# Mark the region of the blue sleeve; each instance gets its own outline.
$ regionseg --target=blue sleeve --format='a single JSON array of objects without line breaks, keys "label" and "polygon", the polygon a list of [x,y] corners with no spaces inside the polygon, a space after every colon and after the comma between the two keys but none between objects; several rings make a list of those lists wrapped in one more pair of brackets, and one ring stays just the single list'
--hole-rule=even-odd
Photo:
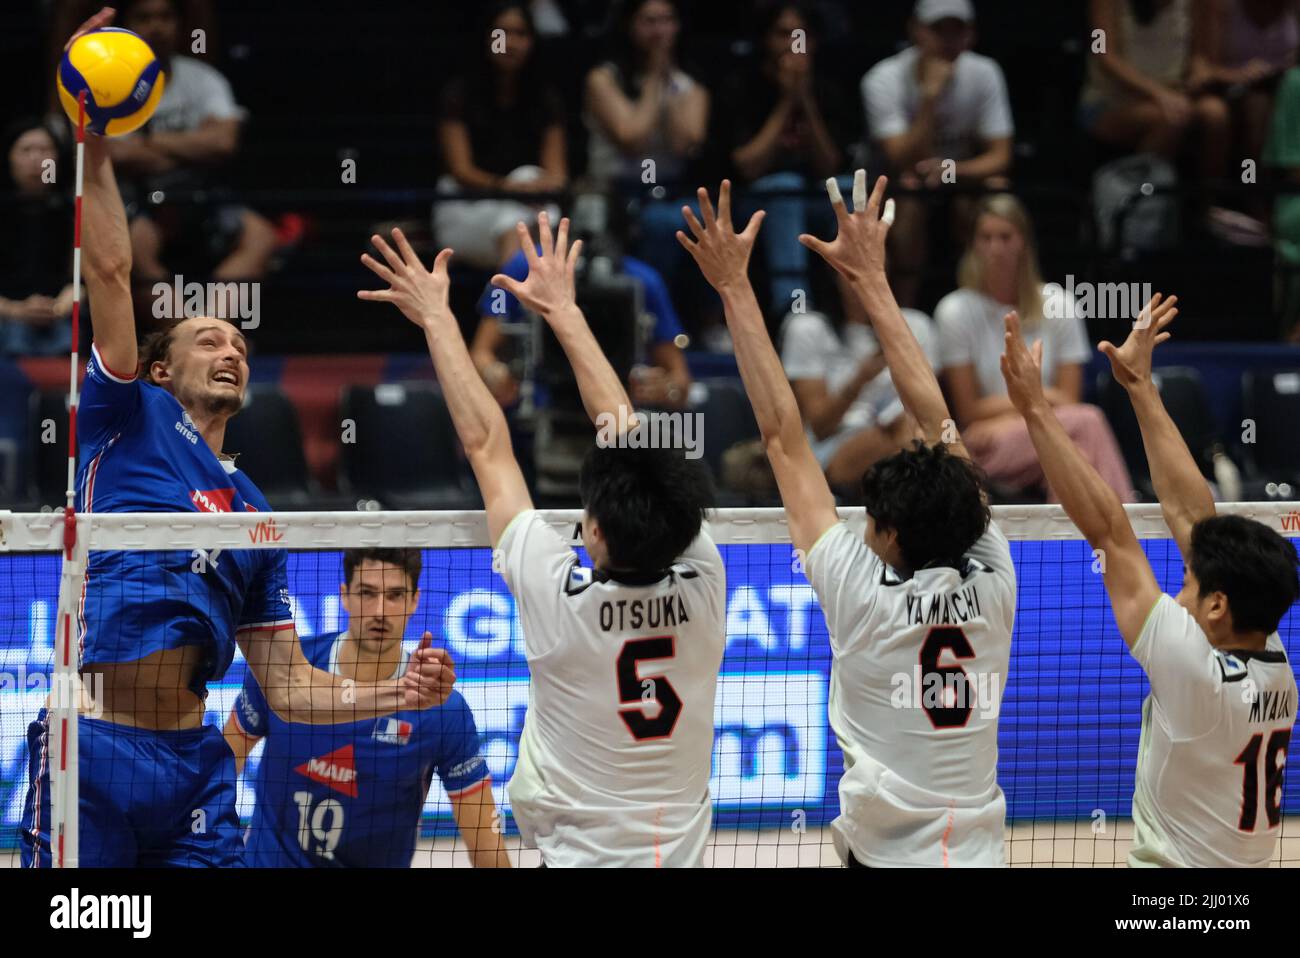
[{"label": "blue sleeve", "polygon": [[[500,321],[518,322],[522,317],[524,309],[514,295],[489,283],[478,301],[477,312],[480,317],[491,316]],[[522,250],[514,254],[498,271],[521,282],[528,276],[528,263]]]},{"label": "blue sleeve", "polygon": [[624,269],[628,275],[640,281],[643,287],[645,308],[655,319],[653,338],[654,343],[671,342],[684,331],[673,306],[666,284],[657,270],[648,264],[630,257],[624,257]]},{"label": "blue sleeve", "polygon": [[287,554],[282,550],[263,550],[260,572],[247,590],[238,625],[240,629],[265,626],[292,626],[293,616],[289,600],[287,577]]},{"label": "blue sleeve", "polygon": [[487,764],[480,755],[480,742],[472,712],[462,696],[454,690],[439,711],[442,722],[442,747],[436,766],[439,777],[450,798],[455,798],[472,790],[490,775]]},{"label": "blue sleeve", "polygon": [[86,375],[81,386],[77,416],[77,437],[80,446],[90,448],[101,446],[116,433],[120,431],[124,425],[140,408],[142,385],[133,375],[129,378],[109,370],[104,365],[97,348],[92,344]]},{"label": "blue sleeve", "polygon": [[259,685],[251,670],[246,670],[243,686],[234,706],[234,712],[239,724],[247,735],[257,737],[264,737],[269,729],[269,709]]}]

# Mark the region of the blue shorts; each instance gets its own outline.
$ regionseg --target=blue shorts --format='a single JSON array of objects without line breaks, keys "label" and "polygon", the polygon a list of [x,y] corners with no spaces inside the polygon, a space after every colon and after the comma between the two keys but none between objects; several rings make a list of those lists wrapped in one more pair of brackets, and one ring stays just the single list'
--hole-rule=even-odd
[{"label": "blue shorts", "polygon": [[[79,866],[84,867],[237,867],[242,865],[242,843],[236,804],[236,775],[233,754],[216,726],[176,731],[156,731],[131,727],[81,716],[78,722],[79,780]],[[21,826],[21,856],[23,867],[49,868],[51,864],[50,835],[49,721],[45,708],[28,728],[29,784]]]}]

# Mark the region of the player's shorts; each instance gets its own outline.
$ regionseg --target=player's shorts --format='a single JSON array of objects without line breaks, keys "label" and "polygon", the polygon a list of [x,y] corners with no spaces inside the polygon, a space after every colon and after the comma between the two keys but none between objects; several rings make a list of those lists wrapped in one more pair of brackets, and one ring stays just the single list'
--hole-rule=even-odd
[{"label": "player's shorts", "polygon": [[[79,866],[84,867],[237,867],[242,865],[242,845],[236,803],[236,775],[233,753],[215,725],[171,732],[140,729],[81,716],[78,722],[79,781]],[[49,719],[45,708],[28,728],[29,786],[20,827],[22,866],[47,868],[51,866],[50,831]]]}]

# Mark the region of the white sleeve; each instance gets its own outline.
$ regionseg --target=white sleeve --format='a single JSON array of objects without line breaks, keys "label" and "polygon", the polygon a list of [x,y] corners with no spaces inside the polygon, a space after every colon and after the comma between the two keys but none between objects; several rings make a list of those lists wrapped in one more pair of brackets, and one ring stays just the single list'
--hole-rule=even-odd
[{"label": "white sleeve", "polygon": [[228,81],[220,72],[206,64],[201,65],[206,68],[197,74],[200,81],[198,85],[202,107],[202,119],[243,119],[244,112],[235,101],[232,89]]},{"label": "white sleeve", "polygon": [[826,379],[827,371],[821,346],[821,327],[817,318],[811,314],[791,314],[786,322],[781,345],[781,361],[788,380],[809,379]]},{"label": "white sleeve", "polygon": [[911,126],[904,109],[901,73],[889,59],[881,62],[868,71],[861,82],[861,90],[866,113],[869,135],[872,139],[883,140],[906,133]]},{"label": "white sleeve", "polygon": [[971,334],[971,325],[967,320],[967,312],[962,305],[963,300],[958,291],[944,297],[936,306],[934,317],[938,330],[937,358],[940,370],[968,364],[976,364],[975,349]]},{"label": "white sleeve", "polygon": [[1014,134],[1014,125],[1005,78],[999,65],[994,60],[988,60],[983,71],[984,75],[980,84],[980,100],[977,130],[980,137],[986,141],[1009,137]]},{"label": "white sleeve", "polygon": [[700,532],[678,559],[675,565],[683,565],[700,574],[703,578],[718,581],[725,581],[725,566],[719,550],[712,537],[707,522],[702,525]]},{"label": "white sleeve", "polygon": [[984,533],[965,554],[989,568],[1011,593],[1010,607],[1014,610],[1017,579],[1008,539],[995,521],[991,519]]},{"label": "white sleeve", "polygon": [[884,562],[841,520],[825,532],[810,549],[805,559],[805,573],[820,603],[826,622],[832,649],[836,655],[842,654],[857,636],[873,634],[869,621],[875,609],[878,591],[884,572]]},{"label": "white sleeve", "polygon": [[552,648],[562,630],[546,627],[561,621],[560,606],[573,567],[579,559],[571,546],[533,509],[522,511],[511,521],[498,542],[495,567],[499,569],[515,599],[524,633],[525,650],[530,660]]},{"label": "white sleeve", "polygon": [[1190,739],[1200,737],[1216,725],[1220,715],[1219,698],[1223,676],[1218,657],[1192,616],[1169,595],[1162,594],[1151,610],[1137,639],[1130,651],[1147,675],[1156,704],[1172,739]]}]

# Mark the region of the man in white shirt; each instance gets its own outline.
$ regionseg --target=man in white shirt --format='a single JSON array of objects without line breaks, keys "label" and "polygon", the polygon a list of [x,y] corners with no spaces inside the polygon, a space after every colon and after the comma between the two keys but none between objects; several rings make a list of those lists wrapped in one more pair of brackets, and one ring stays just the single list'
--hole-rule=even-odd
[{"label": "man in white shirt", "polygon": [[763,213],[759,211],[739,235],[731,225],[730,183],[723,181],[716,216],[706,190],[698,191],[704,223],[683,208],[695,242],[677,234],[722,300],[738,363],[785,506],[791,536],[826,618],[833,658],[829,695],[829,719],[844,756],[845,773],[839,784],[840,814],[831,825],[836,850],[849,866],[991,866],[1004,864],[1005,800],[996,778],[998,711],[1009,660],[1017,587],[1008,542],[990,517],[981,475],[968,459],[931,367],[884,280],[885,238],[893,218],[892,201],[882,220],[883,176],[868,200],[863,169],[854,177],[854,213],[848,213],[834,180],[827,181],[840,231],[833,243],[802,235],[799,239],[844,276],[867,312],[903,405],[914,418],[925,439],[877,462],[861,478],[866,515],[866,536],[859,536],[841,521],[825,476],[808,443],[797,403],[769,338],[746,272]]},{"label": "man in white shirt", "polygon": [[[948,184],[982,182],[1004,189],[1011,164],[1014,127],[1005,80],[1000,66],[992,59],[974,52],[974,9],[969,0],[918,0],[910,23],[913,45],[873,66],[860,81],[870,138],[903,188],[937,190]],[[902,304],[914,305],[926,249],[928,198],[906,196],[898,201],[897,221],[892,231],[893,285]]]},{"label": "man in white shirt", "polygon": [[1045,399],[1038,363],[1041,346],[1030,353],[1021,337],[1015,312],[1007,315],[1003,371],[1011,399],[1025,419],[1047,475],[1069,516],[1101,558],[1104,580],[1119,631],[1150,681],[1151,692],[1144,703],[1133,807],[1134,837],[1129,866],[1202,867],[1266,867],[1274,857],[1281,832],[1283,773],[1296,710],[1297,684],[1276,629],[1300,593],[1296,550],[1290,542],[1264,524],[1238,516],[1217,516],[1210,491],[1151,380],[1151,355],[1178,310],[1157,293],[1121,347],[1102,342],[1117,381],[1127,388],[1138,418],[1163,516],[1185,560],[1182,588],[1175,597],[1163,594],[1117,497],[1074,446]]},{"label": "man in white shirt", "polygon": [[709,785],[714,737],[714,696],[725,643],[725,576],[721,556],[703,523],[710,491],[707,475],[675,448],[643,448],[648,437],[629,434],[652,424],[634,414],[629,398],[574,301],[574,269],[581,241],[568,247],[569,220],[563,218],[554,237],[545,211],[538,216],[540,253],[521,222],[516,229],[530,269],[523,282],[499,273],[492,280],[546,320],[571,362],[584,404],[600,434],[583,463],[580,482],[584,511],[581,533],[592,567],[581,567],[572,547],[534,509],[521,471],[514,457],[504,414],[475,369],[447,300],[449,249],[438,254],[432,273],[425,270],[399,230],[393,230],[397,253],[378,236],[371,238],[388,265],[365,255],[362,261],[392,288],[359,293],[362,299],[391,302],[424,329],[439,381],[484,500],[495,563],[516,599],[531,676],[529,704],[509,792],[513,814],[527,845],[539,848],[546,866],[700,866],[713,819]]},{"label": "man in white shirt", "polygon": [[184,200],[160,205],[145,204],[142,199],[155,193],[212,188],[211,171],[235,157],[245,112],[235,101],[229,82],[211,64],[180,54],[181,16],[176,0],[124,0],[120,5],[120,24],[137,33],[149,44],[162,65],[166,81],[163,95],[152,118],[141,131],[108,141],[113,163],[123,174],[135,179],[135,201],[127,197],[135,274],[145,283],[166,279],[173,271],[166,266],[167,251],[184,241],[191,255],[214,261],[212,280],[255,280],[264,275],[278,242],[273,225],[258,213],[225,199],[206,202]]}]

